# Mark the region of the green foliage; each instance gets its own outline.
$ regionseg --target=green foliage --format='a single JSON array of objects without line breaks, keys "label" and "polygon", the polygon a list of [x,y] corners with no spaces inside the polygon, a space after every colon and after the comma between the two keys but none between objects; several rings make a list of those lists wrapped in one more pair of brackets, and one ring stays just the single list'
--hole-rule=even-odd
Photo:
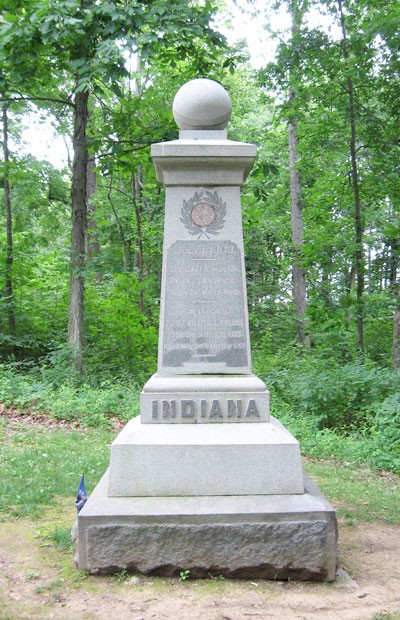
[{"label": "green foliage", "polygon": [[101,284],[87,286],[87,309],[85,318],[87,326],[86,334],[87,338],[87,363],[89,368],[100,371],[106,368],[110,374],[118,374],[123,367],[126,373],[132,373],[137,381],[141,381],[153,373],[157,352],[157,331],[154,324],[156,315],[150,319],[142,314],[138,306],[139,293],[141,288],[139,281],[134,273],[122,273],[104,278]]},{"label": "green foliage", "polygon": [[125,582],[129,576],[128,571],[125,569],[119,572],[118,572],[111,576],[111,578],[110,578],[112,582],[120,584]]},{"label": "green foliage", "polygon": [[388,523],[399,524],[400,507],[399,480],[393,477],[377,474],[361,464],[357,466],[348,461],[341,461],[330,459],[306,460],[304,465],[307,472],[313,480],[334,505],[338,503],[337,513],[338,517],[345,517],[349,522],[382,520]]},{"label": "green foliage", "polygon": [[290,347],[274,356],[255,356],[254,363],[256,372],[264,379],[271,393],[271,413],[284,423],[298,439],[305,454],[315,457],[328,457],[333,456],[353,464],[366,464],[370,467],[400,472],[400,435],[399,370],[382,369],[376,364],[355,362],[344,364],[311,353],[307,355],[300,348]]},{"label": "green foliage", "polygon": [[127,384],[122,383],[118,385],[108,380],[102,381],[99,388],[93,388],[85,384],[77,388],[70,386],[64,386],[55,391],[48,394],[46,399],[43,399],[42,406],[48,407],[52,415],[57,419],[73,421],[85,426],[106,428],[110,426],[110,418],[117,417],[126,421],[139,413],[138,390]]},{"label": "green foliage", "polygon": [[400,458],[400,434],[399,430],[400,426],[400,391],[397,392],[387,397],[380,403],[376,406],[375,414],[372,418],[371,433],[380,438],[385,445],[388,451],[398,455]]},{"label": "green foliage", "polygon": [[72,552],[73,550],[73,545],[71,535],[71,528],[60,526],[53,529],[45,536],[45,540],[51,541],[58,549],[63,551]]},{"label": "green foliage", "polygon": [[334,428],[321,428],[316,418],[300,409],[295,403],[290,405],[272,388],[271,399],[271,413],[285,425],[300,442],[302,451],[306,455],[316,458],[334,458],[347,463],[353,467],[364,465],[373,469],[390,470],[400,474],[399,425],[388,426],[383,429],[377,425],[375,416],[371,418],[363,427],[358,429],[338,430]]},{"label": "green foliage", "polygon": [[[5,294],[0,294],[0,353],[3,358],[11,354],[21,358],[36,358],[64,341],[65,316],[68,306],[68,290],[67,286],[68,266],[68,239],[65,226],[68,216],[68,185],[65,175],[45,162],[39,162],[32,157],[26,156],[17,161],[12,161],[10,176],[13,211],[13,266],[14,310],[17,328],[12,332],[7,322],[7,305],[9,301]],[[5,264],[6,232],[3,227],[2,212],[0,212],[0,261]],[[0,291],[4,291],[5,283],[5,271],[0,269]]]},{"label": "green foliage", "polygon": [[17,372],[13,366],[3,364],[0,368],[0,401],[9,406],[13,405],[30,414],[44,411],[54,418],[74,422],[81,426],[87,426],[108,428],[112,424],[112,419],[117,417],[122,420],[128,420],[138,414],[139,410],[138,393],[138,387],[127,374],[118,380],[104,374],[103,379],[99,376],[91,383],[80,384],[78,375],[74,378],[66,362],[65,367],[45,365],[39,370],[35,369],[27,373]]},{"label": "green foliage", "polygon": [[383,369],[372,363],[353,362],[341,365],[334,360],[313,354],[305,355],[300,350],[298,356],[294,355],[278,360],[274,368],[274,358],[264,360],[264,368],[257,365],[268,384],[278,396],[304,413],[311,416],[318,424],[320,428],[333,428],[347,430],[361,427],[376,414],[384,400],[390,396],[395,398],[398,393],[399,374],[397,370]]}]

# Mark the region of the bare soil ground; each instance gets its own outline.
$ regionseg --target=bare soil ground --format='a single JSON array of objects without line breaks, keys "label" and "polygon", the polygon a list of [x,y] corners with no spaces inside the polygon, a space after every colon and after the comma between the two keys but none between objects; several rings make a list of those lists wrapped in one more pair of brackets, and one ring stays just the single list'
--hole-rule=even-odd
[{"label": "bare soil ground", "polygon": [[119,575],[111,577],[87,577],[75,570],[72,553],[58,550],[45,536],[48,532],[73,521],[74,513],[64,502],[46,513],[41,520],[33,521],[24,518],[0,523],[0,620],[107,620],[116,619],[142,620],[163,619],[196,620],[232,620],[255,619],[371,620],[375,616],[400,618],[400,527],[381,523],[350,525],[340,522],[340,566],[337,580],[333,584],[259,581],[250,582],[218,579],[196,581]]}]

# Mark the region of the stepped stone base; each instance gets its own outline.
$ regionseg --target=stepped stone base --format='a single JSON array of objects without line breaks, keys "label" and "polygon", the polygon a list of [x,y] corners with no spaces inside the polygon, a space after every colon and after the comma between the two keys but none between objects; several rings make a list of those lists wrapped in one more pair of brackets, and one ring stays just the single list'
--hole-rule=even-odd
[{"label": "stepped stone base", "polygon": [[110,469],[108,494],[113,497],[220,496],[299,494],[304,491],[300,449],[299,443],[280,422],[271,417],[269,422],[253,424],[232,423],[228,424],[142,424],[140,418],[131,419],[111,445]]},{"label": "stepped stone base", "polygon": [[335,578],[337,530],[335,512],[329,503],[305,475],[305,493],[293,495],[268,495],[177,497],[108,497],[108,473],[107,471],[77,518],[75,532],[78,568],[93,574],[106,574],[123,570],[155,575],[176,576],[183,570],[189,570],[192,578],[223,575],[227,577],[331,581]]}]

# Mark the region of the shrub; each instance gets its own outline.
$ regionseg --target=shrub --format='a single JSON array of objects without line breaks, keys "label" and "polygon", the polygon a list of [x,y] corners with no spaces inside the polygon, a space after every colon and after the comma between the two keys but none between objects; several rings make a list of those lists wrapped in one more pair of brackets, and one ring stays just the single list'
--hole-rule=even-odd
[{"label": "shrub", "polygon": [[109,427],[111,417],[117,417],[124,420],[128,420],[139,413],[138,385],[129,377],[125,376],[112,379],[98,377],[90,383],[79,384],[73,373],[69,373],[62,366],[48,364],[37,370],[24,373],[18,371],[15,366],[10,365],[1,367],[0,380],[0,402],[4,403],[9,406],[14,405],[23,410],[29,408],[30,412],[39,411],[46,412],[59,419],[78,422],[82,426],[92,426]]},{"label": "shrub", "polygon": [[398,390],[400,371],[381,368],[374,364],[351,363],[339,366],[327,360],[303,357],[291,362],[284,371],[276,366],[265,379],[268,385],[279,397],[298,411],[312,416],[318,423],[319,428],[334,428],[349,431],[350,429],[373,425],[377,413],[386,401],[382,414],[389,415],[390,403],[397,402],[395,396]]}]

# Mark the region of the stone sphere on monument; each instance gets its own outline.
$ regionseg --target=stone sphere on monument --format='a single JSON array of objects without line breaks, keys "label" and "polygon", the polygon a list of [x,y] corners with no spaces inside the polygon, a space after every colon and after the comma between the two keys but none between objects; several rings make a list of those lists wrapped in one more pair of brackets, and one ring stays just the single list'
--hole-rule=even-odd
[{"label": "stone sphere on monument", "polygon": [[173,113],[175,121],[179,128],[183,130],[220,130],[226,127],[231,117],[232,105],[230,97],[226,90],[218,83],[210,79],[199,78],[190,81],[184,84],[178,91],[175,96],[173,104]]}]

